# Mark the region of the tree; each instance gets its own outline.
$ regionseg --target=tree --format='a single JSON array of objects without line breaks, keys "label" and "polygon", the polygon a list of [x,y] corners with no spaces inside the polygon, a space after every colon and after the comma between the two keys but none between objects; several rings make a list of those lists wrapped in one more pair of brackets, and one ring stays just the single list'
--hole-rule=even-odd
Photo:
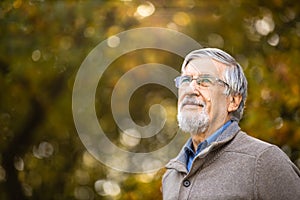
[{"label": "tree", "polygon": [[[223,48],[237,58],[244,68],[249,84],[249,96],[244,118],[241,123],[244,130],[257,137],[280,146],[299,167],[300,119],[299,87],[298,78],[300,74],[299,65],[300,34],[299,13],[300,5],[294,1],[249,1],[174,1],[87,1],[32,1],[26,2],[21,0],[11,1],[0,2],[0,86],[1,90],[0,107],[0,199],[158,199],[162,197],[159,191],[162,171],[153,174],[130,174],[116,171],[107,167],[93,157],[86,150],[77,134],[72,115],[72,91],[75,78],[81,64],[90,51],[103,40],[123,31],[140,27],[165,27],[177,30],[195,39],[203,46]],[[147,151],[160,148],[173,137],[174,127],[176,128],[176,97],[167,89],[155,84],[146,85],[138,89],[132,96],[129,107],[133,120],[140,125],[149,123],[149,108],[154,104],[158,103],[165,106],[169,120],[160,138],[154,137],[138,142],[136,146],[122,143],[121,132],[113,118],[110,106],[110,98],[115,85],[124,74],[138,65],[153,62],[162,63],[179,71],[182,60],[179,56],[166,52],[150,49],[146,49],[128,53],[114,61],[104,74],[98,85],[95,106],[99,122],[106,132],[108,138],[121,148],[133,151]],[[138,74],[142,78],[146,74]]]}]

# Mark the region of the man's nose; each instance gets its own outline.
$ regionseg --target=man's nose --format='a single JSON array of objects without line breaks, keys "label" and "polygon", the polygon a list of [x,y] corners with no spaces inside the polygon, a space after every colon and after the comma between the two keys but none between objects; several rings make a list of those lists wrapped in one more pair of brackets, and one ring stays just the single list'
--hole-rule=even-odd
[{"label": "man's nose", "polygon": [[190,94],[194,94],[198,96],[201,94],[201,93],[199,89],[199,85],[196,80],[192,80],[187,88],[187,92]]},{"label": "man's nose", "polygon": [[198,88],[199,86],[199,84],[198,84],[196,79],[194,79],[190,82],[190,86],[193,87]]}]

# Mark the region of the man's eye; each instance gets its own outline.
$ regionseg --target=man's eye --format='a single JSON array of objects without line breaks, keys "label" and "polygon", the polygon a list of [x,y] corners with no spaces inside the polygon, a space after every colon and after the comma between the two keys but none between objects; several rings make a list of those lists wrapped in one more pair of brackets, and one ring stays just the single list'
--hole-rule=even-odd
[{"label": "man's eye", "polygon": [[212,83],[213,82],[212,79],[208,78],[204,78],[203,77],[202,82],[207,83]]},{"label": "man's eye", "polygon": [[205,87],[209,87],[209,86],[213,85],[213,83],[212,79],[208,78],[201,78],[199,82],[200,85]]},{"label": "man's eye", "polygon": [[181,84],[188,83],[190,82],[191,78],[189,77],[182,77],[181,80]]}]

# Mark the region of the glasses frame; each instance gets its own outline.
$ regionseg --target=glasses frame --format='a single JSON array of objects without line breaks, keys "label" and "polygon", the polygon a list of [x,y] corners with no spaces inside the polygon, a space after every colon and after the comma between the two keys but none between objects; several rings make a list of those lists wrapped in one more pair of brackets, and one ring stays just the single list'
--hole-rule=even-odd
[{"label": "glasses frame", "polygon": [[[208,78],[212,79],[214,82],[211,84],[215,85],[215,83],[219,83],[223,85],[224,86],[225,86],[231,90],[231,88],[229,84],[218,78],[211,75],[205,74],[206,75],[202,75],[195,78],[192,76],[187,75],[183,76],[179,76],[174,79],[175,83],[175,85],[177,88],[181,88],[182,87],[180,83],[180,79],[182,79],[182,77],[186,77],[189,78],[189,83],[187,84],[189,84],[194,80],[196,80],[196,83],[200,86],[202,82],[203,79]],[[202,86],[205,87],[207,86]]]}]

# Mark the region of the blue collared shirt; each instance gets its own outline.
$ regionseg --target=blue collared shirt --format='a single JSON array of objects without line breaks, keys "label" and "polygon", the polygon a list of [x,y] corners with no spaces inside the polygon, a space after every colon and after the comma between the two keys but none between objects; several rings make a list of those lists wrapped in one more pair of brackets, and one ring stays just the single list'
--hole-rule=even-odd
[{"label": "blue collared shirt", "polygon": [[196,154],[193,149],[192,139],[190,138],[188,142],[186,144],[184,148],[186,157],[187,157],[187,169],[189,172],[192,165],[194,158],[204,149],[209,146],[212,142],[216,141],[216,140],[221,133],[233,122],[230,120],[227,122],[220,128],[214,133],[211,135],[205,140],[199,144],[197,149]]}]

